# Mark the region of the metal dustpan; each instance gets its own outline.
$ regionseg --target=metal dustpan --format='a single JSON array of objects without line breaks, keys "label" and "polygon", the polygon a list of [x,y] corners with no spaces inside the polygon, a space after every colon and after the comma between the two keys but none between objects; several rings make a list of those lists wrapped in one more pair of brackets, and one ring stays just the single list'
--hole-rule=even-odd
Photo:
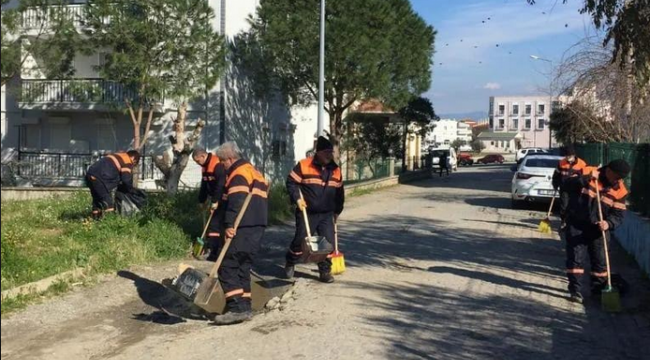
[{"label": "metal dustpan", "polygon": [[[200,271],[188,266],[172,284],[178,291],[182,295],[192,301],[197,306],[210,313],[214,313],[221,314],[225,312],[225,306],[226,302],[225,295],[218,278],[218,271],[233,239],[227,238],[216,262],[208,275]],[[252,197],[252,192],[249,193],[234,223],[234,228],[237,229]]]},{"label": "metal dustpan", "polygon": [[332,245],[324,236],[309,236],[304,239],[302,246],[302,261],[308,263],[325,261],[328,256],[335,250]]}]

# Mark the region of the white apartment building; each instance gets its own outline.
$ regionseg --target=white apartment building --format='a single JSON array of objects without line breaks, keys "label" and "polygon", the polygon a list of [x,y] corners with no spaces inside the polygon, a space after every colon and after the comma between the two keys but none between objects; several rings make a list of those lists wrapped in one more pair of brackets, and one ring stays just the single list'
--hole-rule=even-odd
[{"label": "white apartment building", "polygon": [[[506,97],[490,97],[489,104],[489,132],[498,133],[511,133],[513,142],[503,140],[503,135],[495,135],[493,140],[489,134],[482,133],[480,138],[484,141],[485,147],[495,151],[501,150],[513,152],[518,148],[537,147],[546,148],[558,146],[555,139],[550,139],[551,133],[549,127],[549,122],[551,109],[549,105],[552,100],[547,96],[510,96]],[[557,98],[553,98],[551,104],[554,108],[558,106]],[[514,143],[514,148],[509,145]]]},{"label": "white apartment building", "polygon": [[435,122],[435,128],[427,136],[425,146],[449,146],[456,140],[461,140],[467,143],[471,142],[472,138],[472,130],[470,124],[454,119],[442,119]]},{"label": "white apartment building", "polygon": [[[17,160],[20,164],[21,176],[41,185],[80,185],[86,165],[102,154],[129,149],[132,145],[133,127],[129,116],[109,105],[106,96],[114,103],[123,102],[125,89],[108,79],[102,79],[94,67],[103,60],[103,52],[86,56],[79,54],[74,60],[75,78],[66,80],[47,79],[36,71],[25,71],[20,77],[3,88],[2,111],[2,164]],[[251,79],[232,65],[217,85],[208,93],[207,98],[190,105],[187,130],[191,132],[199,117],[207,121],[199,144],[212,151],[223,142],[231,140],[238,142],[246,157],[272,180],[283,180],[297,160],[301,159],[312,146],[316,128],[317,106],[305,108],[290,108],[271,94],[262,100],[251,95]],[[153,164],[152,157],[171,150],[168,137],[172,132],[172,120],[177,113],[173,99],[162,99],[157,108],[149,139],[143,148],[142,175],[144,187],[155,187],[155,181],[162,176]],[[255,13],[260,0],[208,0],[216,14],[212,25],[226,36],[230,46],[237,46],[236,35],[248,29],[247,18]],[[82,82],[104,90],[102,99],[89,100],[90,96],[81,96],[72,89],[73,83]],[[191,160],[182,178],[181,186],[195,187],[200,181],[200,169]],[[85,4],[78,2],[69,5],[71,14],[83,16]],[[23,14],[23,27],[33,26],[34,20],[29,11]],[[29,102],[20,102],[21,95],[39,93]],[[38,64],[38,59],[29,58],[30,62]]]}]

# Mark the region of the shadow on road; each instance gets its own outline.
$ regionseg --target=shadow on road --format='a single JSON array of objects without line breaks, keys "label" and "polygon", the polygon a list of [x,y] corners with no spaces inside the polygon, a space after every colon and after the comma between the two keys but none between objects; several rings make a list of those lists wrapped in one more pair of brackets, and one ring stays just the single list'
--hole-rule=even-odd
[{"label": "shadow on road", "polygon": [[191,320],[204,320],[205,318],[197,308],[183,298],[159,283],[142,277],[130,271],[119,271],[117,275],[126,279],[132,280],[142,301],[147,305],[158,310],[148,314],[143,313],[137,314],[133,314],[133,319],[143,321],[166,325],[172,325],[184,322],[188,319]]}]

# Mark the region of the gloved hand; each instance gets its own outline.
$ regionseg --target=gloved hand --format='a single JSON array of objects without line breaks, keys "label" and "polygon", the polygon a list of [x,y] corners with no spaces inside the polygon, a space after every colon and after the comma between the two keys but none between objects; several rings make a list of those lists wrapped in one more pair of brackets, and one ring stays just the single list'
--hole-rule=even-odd
[{"label": "gloved hand", "polygon": [[215,203],[211,203],[210,208],[211,211],[213,211],[217,210],[218,206],[219,203],[217,202],[213,202]]},{"label": "gloved hand", "polygon": [[300,211],[305,211],[307,209],[307,205],[304,199],[298,199],[296,204]]}]

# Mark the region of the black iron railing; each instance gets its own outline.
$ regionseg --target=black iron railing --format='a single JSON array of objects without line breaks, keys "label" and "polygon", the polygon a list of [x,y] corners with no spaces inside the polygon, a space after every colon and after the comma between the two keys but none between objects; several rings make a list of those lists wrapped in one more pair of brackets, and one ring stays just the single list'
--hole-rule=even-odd
[{"label": "black iron railing", "polygon": [[[125,100],[130,100],[137,103],[137,93],[135,89],[124,86],[114,81],[99,79],[78,79],[56,80],[32,79],[22,79],[22,94],[21,101],[27,103],[74,103],[97,104],[123,104]],[[163,102],[162,97],[153,102]]]},{"label": "black iron railing", "polygon": [[[88,167],[101,158],[103,155],[65,153],[46,153],[18,151],[17,175],[21,177],[32,179],[63,179],[68,180],[83,179],[86,173]],[[141,159],[138,169],[138,175],[141,180],[159,180],[163,178],[163,174],[157,169],[151,156],[146,156]]]}]

